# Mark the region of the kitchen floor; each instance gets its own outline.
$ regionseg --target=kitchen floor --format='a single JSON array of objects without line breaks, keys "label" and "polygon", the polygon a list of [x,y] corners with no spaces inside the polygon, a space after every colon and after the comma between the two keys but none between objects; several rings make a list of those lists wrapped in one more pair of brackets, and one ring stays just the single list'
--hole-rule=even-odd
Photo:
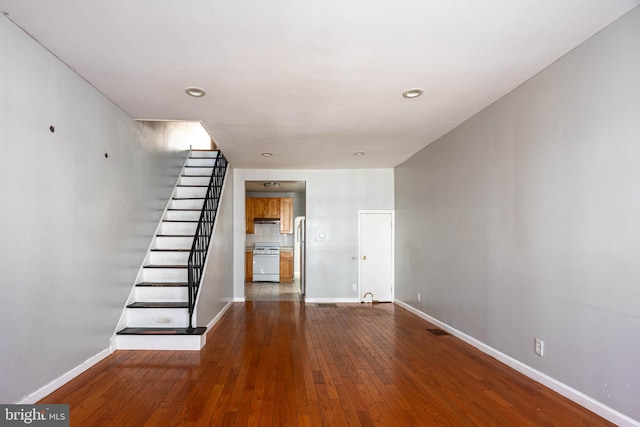
[{"label": "kitchen floor", "polygon": [[281,283],[259,282],[245,282],[245,301],[302,301],[298,280],[296,280],[292,283]]}]

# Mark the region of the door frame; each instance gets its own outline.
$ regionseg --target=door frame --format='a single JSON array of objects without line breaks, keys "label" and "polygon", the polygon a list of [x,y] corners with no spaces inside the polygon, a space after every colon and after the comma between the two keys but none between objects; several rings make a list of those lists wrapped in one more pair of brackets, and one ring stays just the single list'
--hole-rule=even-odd
[{"label": "door frame", "polygon": [[359,302],[363,302],[362,287],[362,214],[391,214],[391,280],[392,290],[391,294],[392,302],[395,302],[395,210],[358,210],[358,253],[357,262],[358,268],[357,299]]}]

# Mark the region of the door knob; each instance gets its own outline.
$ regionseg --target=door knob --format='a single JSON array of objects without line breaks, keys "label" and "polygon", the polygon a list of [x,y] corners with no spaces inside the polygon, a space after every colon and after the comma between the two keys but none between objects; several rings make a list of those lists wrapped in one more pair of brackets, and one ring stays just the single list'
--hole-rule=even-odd
[{"label": "door knob", "polygon": [[365,256],[363,256],[362,259],[365,260],[368,258]]}]

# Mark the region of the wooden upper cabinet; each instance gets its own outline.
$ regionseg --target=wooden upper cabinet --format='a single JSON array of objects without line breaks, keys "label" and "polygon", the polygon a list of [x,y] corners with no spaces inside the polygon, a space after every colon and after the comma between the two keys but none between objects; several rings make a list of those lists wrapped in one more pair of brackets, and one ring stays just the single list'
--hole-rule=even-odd
[{"label": "wooden upper cabinet", "polygon": [[245,202],[246,214],[246,234],[254,234],[255,232],[254,220],[255,216],[255,200],[257,199],[251,198],[246,198]]},{"label": "wooden upper cabinet", "polygon": [[280,219],[280,198],[253,198],[254,202],[254,218],[276,219]]},{"label": "wooden upper cabinet", "polygon": [[294,226],[293,221],[293,198],[281,198],[279,203],[280,213],[280,233],[285,234],[293,234],[293,230]]},{"label": "wooden upper cabinet", "polygon": [[266,199],[262,198],[252,198],[254,207],[254,218],[266,218],[268,206],[266,202]]},{"label": "wooden upper cabinet", "polygon": [[275,219],[280,220],[280,233],[285,234],[293,234],[293,198],[254,198],[248,197],[245,202],[246,210],[246,234],[255,234],[254,219],[258,218],[265,219]]},{"label": "wooden upper cabinet", "polygon": [[268,214],[267,218],[274,219],[280,219],[281,205],[281,199],[279,198],[269,198],[268,201],[268,210],[267,212]]}]

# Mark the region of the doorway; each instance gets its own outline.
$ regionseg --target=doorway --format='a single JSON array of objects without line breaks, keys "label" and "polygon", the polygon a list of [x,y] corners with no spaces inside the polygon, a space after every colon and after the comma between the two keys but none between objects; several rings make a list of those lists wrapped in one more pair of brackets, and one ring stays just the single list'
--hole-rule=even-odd
[{"label": "doorway", "polygon": [[[245,270],[244,293],[245,301],[304,301],[304,273],[300,271],[300,264],[304,265],[304,234],[300,234],[300,218],[305,218],[306,210],[306,181],[245,181],[246,228],[245,241]],[[276,274],[262,274],[260,263],[255,263],[267,254],[273,256],[274,251],[278,251],[279,268]]]},{"label": "doorway", "polygon": [[394,222],[393,211],[359,211],[359,218],[359,285],[359,293],[361,301],[369,302],[374,300],[380,302],[393,302],[394,281],[393,274],[393,242]]}]

